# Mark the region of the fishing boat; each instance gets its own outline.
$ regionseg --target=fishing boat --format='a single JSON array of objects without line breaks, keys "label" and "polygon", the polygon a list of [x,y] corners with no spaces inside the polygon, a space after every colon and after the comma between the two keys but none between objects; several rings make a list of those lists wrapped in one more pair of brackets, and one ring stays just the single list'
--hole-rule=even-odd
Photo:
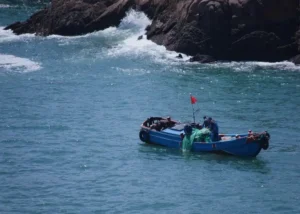
[{"label": "fishing boat", "polygon": [[[219,138],[218,141],[207,142],[207,141],[196,139],[193,143],[192,141],[191,151],[196,152],[226,153],[227,154],[243,157],[255,157],[259,154],[262,149],[264,150],[268,149],[269,145],[270,134],[265,131],[260,133],[249,132],[245,134],[219,134]],[[201,125],[194,123],[183,123],[173,120],[169,118],[157,117],[150,117],[141,124],[141,128],[139,134],[140,140],[146,143],[155,144],[171,148],[181,149],[183,140],[187,133],[186,134],[185,128],[189,126],[190,127],[201,130]]]}]

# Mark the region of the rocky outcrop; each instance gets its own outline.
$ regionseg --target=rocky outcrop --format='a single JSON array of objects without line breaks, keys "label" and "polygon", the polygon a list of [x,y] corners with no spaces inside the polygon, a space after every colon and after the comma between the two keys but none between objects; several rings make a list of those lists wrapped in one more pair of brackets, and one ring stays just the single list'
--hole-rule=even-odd
[{"label": "rocky outcrop", "polygon": [[290,61],[297,65],[300,65],[300,54],[297,55],[290,59]]},{"label": "rocky outcrop", "polygon": [[102,30],[111,26],[117,26],[125,15],[127,10],[133,5],[134,1],[132,0],[100,0],[102,1],[94,0],[52,0],[51,4],[46,8],[34,14],[26,22],[17,22],[5,28],[8,29],[12,29],[16,34],[33,33],[46,36],[51,34],[66,35],[79,35],[98,30]]},{"label": "rocky outcrop", "polygon": [[46,4],[50,2],[52,0],[29,0],[23,1],[25,0],[9,0],[9,4],[11,5],[13,4],[20,5],[20,4],[22,5],[27,4],[25,5],[38,4]]},{"label": "rocky outcrop", "polygon": [[11,29],[17,34],[24,33],[35,33],[43,35],[55,34],[66,35],[77,35],[118,25],[128,9],[131,7],[144,12],[153,20],[151,25],[147,27],[147,37],[158,44],[163,45],[168,49],[194,56],[208,55],[217,60],[247,60],[274,61],[287,60],[300,53],[299,5],[299,0],[179,0],[175,1],[169,0],[53,0],[50,6],[33,15],[25,22],[12,24],[6,28]]},{"label": "rocky outcrop", "polygon": [[286,60],[298,53],[298,46],[295,36],[298,26],[298,16],[299,0],[265,0],[193,0],[177,1],[177,3],[171,3],[166,0],[161,1],[154,14],[153,21],[147,33],[148,38],[159,44],[166,46],[168,49],[177,51],[192,55],[200,54],[213,56],[216,60],[250,60],[275,61]]},{"label": "rocky outcrop", "polygon": [[211,63],[216,61],[214,58],[208,55],[204,55],[196,54],[196,55],[190,58],[189,61],[192,62],[208,63]]}]

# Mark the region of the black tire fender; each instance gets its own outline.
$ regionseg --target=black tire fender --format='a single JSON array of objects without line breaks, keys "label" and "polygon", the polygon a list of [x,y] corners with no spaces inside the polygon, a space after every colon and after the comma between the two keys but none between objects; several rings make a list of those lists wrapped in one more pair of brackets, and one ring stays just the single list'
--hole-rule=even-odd
[{"label": "black tire fender", "polygon": [[139,136],[140,140],[146,143],[149,143],[150,138],[149,133],[144,130],[142,130],[139,132]]},{"label": "black tire fender", "polygon": [[267,150],[269,147],[269,142],[265,142],[262,144],[262,148],[265,150]]},{"label": "black tire fender", "polygon": [[262,134],[260,137],[260,141],[261,147],[262,149],[267,150],[269,147],[269,140],[270,136],[269,133],[266,132],[266,134]]}]

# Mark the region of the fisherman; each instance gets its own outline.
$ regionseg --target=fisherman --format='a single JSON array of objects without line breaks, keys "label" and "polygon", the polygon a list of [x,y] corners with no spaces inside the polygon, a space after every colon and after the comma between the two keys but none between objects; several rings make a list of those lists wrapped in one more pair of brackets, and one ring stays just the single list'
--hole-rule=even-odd
[{"label": "fisherman", "polygon": [[216,122],[217,121],[212,120],[212,119],[210,116],[207,120],[208,126],[207,128],[209,128],[211,132],[211,140],[214,141],[219,141],[219,133],[218,126]]},{"label": "fisherman", "polygon": [[153,129],[157,131],[161,131],[162,127],[162,124],[159,122],[155,123],[150,126],[150,129]]},{"label": "fisherman", "polygon": [[205,116],[203,117],[204,121],[202,125],[203,128],[209,128],[209,122],[207,117]]},{"label": "fisherman", "polygon": [[169,116],[165,119],[160,120],[160,123],[164,129],[172,127],[174,124],[175,123],[171,120],[171,116],[170,118]]},{"label": "fisherman", "polygon": [[183,139],[182,142],[182,148],[183,152],[187,152],[191,150],[192,148],[193,143],[194,139],[193,135],[192,137],[193,131],[192,125],[188,124],[184,126],[184,134],[185,134]]}]

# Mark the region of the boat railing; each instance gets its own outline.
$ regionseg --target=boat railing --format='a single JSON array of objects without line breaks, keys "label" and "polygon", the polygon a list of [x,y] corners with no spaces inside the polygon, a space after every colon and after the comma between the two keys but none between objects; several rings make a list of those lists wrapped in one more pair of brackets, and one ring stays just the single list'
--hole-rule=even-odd
[{"label": "boat railing", "polygon": [[150,128],[150,126],[154,124],[163,119],[165,118],[159,117],[149,117],[151,118],[147,118],[142,124],[142,127],[146,128]]},{"label": "boat railing", "polygon": [[179,122],[169,119],[171,118],[157,117],[150,117],[142,123],[141,128],[146,129],[152,129],[158,131],[159,131],[163,130],[167,128],[170,128]]}]

